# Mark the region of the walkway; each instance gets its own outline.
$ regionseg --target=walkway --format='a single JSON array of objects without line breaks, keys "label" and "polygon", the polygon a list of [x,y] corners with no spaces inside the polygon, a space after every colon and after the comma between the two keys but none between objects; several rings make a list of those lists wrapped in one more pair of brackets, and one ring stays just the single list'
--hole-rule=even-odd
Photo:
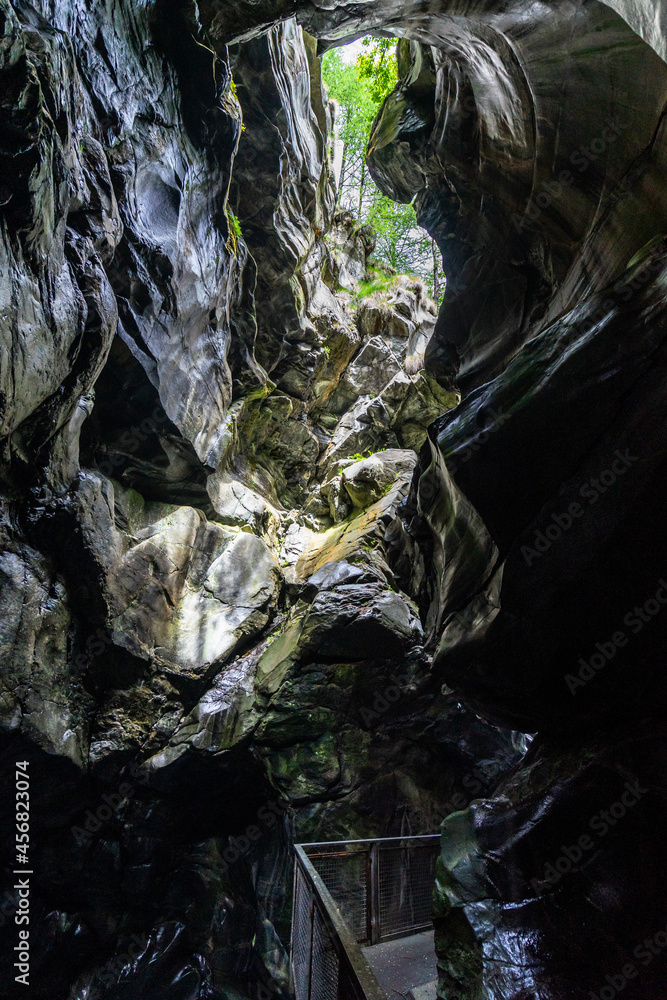
[{"label": "walkway", "polygon": [[389,1000],[398,1000],[401,996],[409,1000],[435,1000],[437,975],[434,945],[434,933],[433,930],[364,948],[363,952],[380,985],[384,989]]}]

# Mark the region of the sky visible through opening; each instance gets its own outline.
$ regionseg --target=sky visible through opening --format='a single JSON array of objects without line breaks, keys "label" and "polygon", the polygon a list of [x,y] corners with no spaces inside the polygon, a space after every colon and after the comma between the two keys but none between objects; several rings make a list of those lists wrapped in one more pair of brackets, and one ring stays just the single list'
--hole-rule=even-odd
[{"label": "sky visible through opening", "polygon": [[[445,282],[440,252],[428,234],[418,225],[414,205],[397,203],[383,194],[375,184],[366,163],[366,155],[369,136],[386,98],[392,91],[397,81],[395,48],[398,39],[373,38],[369,36],[329,50],[323,57],[323,76],[329,97],[336,102],[336,111],[332,148],[335,178],[338,184],[338,209],[350,212],[361,225],[370,225],[376,234],[376,244],[372,262],[390,267],[395,273],[413,275],[424,282],[430,295],[439,302],[444,292]],[[402,100],[399,92],[394,101]]]},{"label": "sky visible through opening", "polygon": [[349,65],[355,63],[357,58],[363,51],[363,47],[362,38],[355,41],[344,46],[340,49],[341,56],[344,62]]}]

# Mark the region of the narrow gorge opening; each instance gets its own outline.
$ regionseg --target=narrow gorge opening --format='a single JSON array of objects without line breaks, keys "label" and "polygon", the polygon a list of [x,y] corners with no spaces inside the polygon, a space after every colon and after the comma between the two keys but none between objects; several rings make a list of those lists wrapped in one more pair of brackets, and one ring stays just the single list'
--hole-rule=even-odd
[{"label": "narrow gorge opening", "polygon": [[376,184],[366,162],[375,142],[382,142],[382,136],[372,137],[372,130],[383,104],[398,83],[398,72],[401,59],[399,38],[366,36],[341,48],[332,48],[324,54],[322,64],[323,80],[329,100],[333,103],[330,141],[333,178],[336,186],[336,211],[352,213],[357,225],[370,227],[369,237],[373,240],[372,257],[367,268],[370,280],[361,285],[364,292],[381,289],[391,278],[391,272],[409,275],[422,280],[435,304],[440,305],[445,285],[441,256],[435,241],[419,225],[412,199],[403,205],[386,196]]},{"label": "narrow gorge opening", "polygon": [[[3,784],[0,991],[3,996],[74,1000],[290,1000],[408,995],[420,1000],[664,1000],[667,946],[663,865],[665,572],[665,191],[666,26],[652,1],[568,2],[271,0],[74,4],[70,0],[0,1],[0,434],[0,758]],[[433,916],[435,935],[423,967],[408,981],[407,931],[423,932]]]}]

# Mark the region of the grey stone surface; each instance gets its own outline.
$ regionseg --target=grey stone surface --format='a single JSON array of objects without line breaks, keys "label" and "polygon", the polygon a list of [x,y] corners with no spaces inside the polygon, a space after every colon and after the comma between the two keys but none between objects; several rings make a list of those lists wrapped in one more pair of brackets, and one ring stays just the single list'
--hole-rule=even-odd
[{"label": "grey stone surface", "polygon": [[436,960],[433,934],[432,930],[375,945],[364,949],[364,955],[388,998],[392,998],[399,994],[419,1000],[435,1000],[437,983],[433,980],[436,970]]},{"label": "grey stone surface", "polygon": [[[647,2],[498,3],[488,0],[322,2],[80,3],[70,0],[0,1],[0,652],[0,774],[13,789],[16,759],[30,759],[35,883],[31,914],[32,996],[84,1000],[288,998],[286,898],[293,841],[433,830],[447,814],[437,892],[440,994],[473,1000],[596,994],[665,923],[660,833],[664,826],[664,505],[665,65],[662,9]],[[368,166],[385,193],[414,206],[442,251],[449,284],[439,315],[418,281],[391,274],[372,297],[361,296],[372,238],[349,219],[336,218],[328,145],[331,117],[318,70],[318,46],[376,29],[398,33],[400,82],[373,125]],[[646,788],[587,860],[545,889],[544,870],[630,782]],[[623,986],[626,1000],[661,996],[665,955],[654,954],[649,968]],[[0,951],[0,993],[22,995],[5,944]],[[526,750],[507,727],[542,734],[494,797],[492,788]],[[2,885],[5,922],[17,903],[9,878]]]}]

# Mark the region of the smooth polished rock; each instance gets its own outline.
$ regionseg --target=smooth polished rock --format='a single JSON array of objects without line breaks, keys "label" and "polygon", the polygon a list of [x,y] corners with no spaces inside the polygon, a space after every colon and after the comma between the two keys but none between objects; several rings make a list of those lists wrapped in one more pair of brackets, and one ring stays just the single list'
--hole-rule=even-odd
[{"label": "smooth polished rock", "polygon": [[662,878],[649,862],[654,850],[656,817],[663,816],[666,803],[661,770],[665,752],[665,729],[659,721],[612,730],[604,739],[585,737],[565,748],[561,742],[536,741],[519,770],[501,782],[493,798],[480,798],[465,811],[450,815],[442,824],[442,852],[436,874],[435,917],[441,993],[467,1000],[490,997],[515,1000],[532,983],[547,996],[564,997],[580,992],[602,997],[614,987],[633,1000],[662,995],[666,957],[657,943],[663,939],[665,923]]},{"label": "smooth polished rock", "polygon": [[[440,924],[441,992],[503,1000],[588,992],[659,997],[663,978],[659,955],[634,951],[663,932],[659,837],[664,781],[658,720],[664,715],[662,589],[664,449],[664,107],[667,90],[660,11],[646,2],[502,4],[487,0],[325,2],[73,3],[0,4],[0,284],[3,526],[0,567],[3,666],[0,771],[11,787],[18,757],[30,759],[35,882],[31,916],[32,983],[36,1000],[179,995],[194,1000],[288,995],[286,906],[293,841],[432,830],[447,814]],[[376,29],[400,34],[399,81],[372,130],[369,167],[387,193],[414,206],[443,252],[449,282],[438,320],[419,282],[385,274],[372,298],[359,293],[379,277],[352,222],[332,254],[325,245],[335,203],[328,153],[331,119],[318,71],[317,48]],[[650,788],[596,844],[595,857],[548,887],[550,871],[595,811],[611,809],[636,778]],[[343,482],[361,456],[423,446],[414,486],[408,465],[380,497],[374,484],[356,508]],[[493,787],[526,747],[495,723],[548,732],[493,796]],[[2,995],[18,993],[10,946],[0,950]],[[7,881],[0,892],[5,924],[16,900]],[[627,957],[639,975],[617,987]]]},{"label": "smooth polished rock", "polygon": [[[646,712],[646,691],[661,699],[660,662],[667,620],[661,613],[663,571],[661,501],[654,485],[663,478],[663,429],[653,416],[661,390],[665,360],[665,318],[661,307],[665,284],[665,250],[657,250],[628,271],[621,281],[568,315],[525,347],[499,379],[470,395],[451,421],[443,420],[431,443],[432,462],[420,485],[422,510],[445,547],[456,544],[447,530],[446,512],[453,497],[461,494],[482,520],[495,547],[488,546],[476,579],[470,577],[472,536],[451,556],[436,599],[445,623],[435,663],[451,684],[464,684],[471,699],[488,711],[527,730],[579,728]],[[558,413],[559,435],[547,435]],[[625,336],[631,324],[635,336]]]}]

